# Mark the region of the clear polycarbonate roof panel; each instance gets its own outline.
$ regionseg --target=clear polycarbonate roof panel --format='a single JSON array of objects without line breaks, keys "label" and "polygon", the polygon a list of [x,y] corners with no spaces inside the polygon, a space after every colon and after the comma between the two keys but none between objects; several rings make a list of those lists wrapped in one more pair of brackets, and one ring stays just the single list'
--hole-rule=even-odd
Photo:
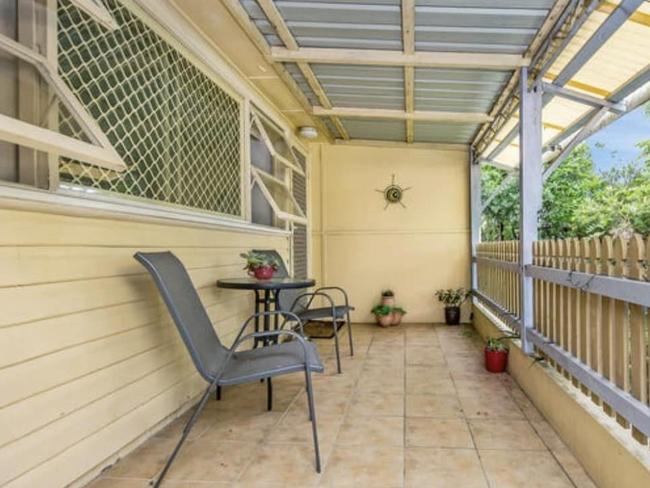
[{"label": "clear polycarbonate roof panel", "polygon": [[424,68],[416,68],[415,73],[415,109],[419,111],[488,112],[511,75],[512,71],[498,71],[476,70]]},{"label": "clear polycarbonate roof panel", "polygon": [[381,140],[398,141],[404,141],[406,136],[405,122],[400,120],[355,119],[341,119],[351,139]]},{"label": "clear polycarbonate roof panel", "polygon": [[[415,37],[417,51],[457,51],[523,53],[544,21],[555,0],[457,0],[453,2],[438,0],[418,0],[415,7],[416,15]],[[317,47],[359,49],[402,50],[401,13],[401,2],[397,0],[305,0],[301,1],[275,0],[275,4],[300,47]],[[281,46],[282,42],[255,0],[242,0],[242,4],[271,46]]]},{"label": "clear polycarbonate roof panel", "polygon": [[477,124],[459,123],[414,122],[414,142],[443,143],[468,144],[471,140],[478,126]]}]

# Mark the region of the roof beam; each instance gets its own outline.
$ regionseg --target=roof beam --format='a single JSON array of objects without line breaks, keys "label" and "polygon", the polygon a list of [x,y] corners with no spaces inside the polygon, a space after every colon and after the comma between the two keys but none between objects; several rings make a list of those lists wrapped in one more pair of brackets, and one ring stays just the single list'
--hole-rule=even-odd
[{"label": "roof beam", "polygon": [[[280,38],[287,48],[292,51],[299,51],[299,46],[286,24],[282,16],[272,0],[258,0],[258,4],[271,23]],[[326,107],[331,107],[330,101],[317,78],[307,62],[298,62],[297,64],[306,81],[319,100],[322,105]],[[341,121],[335,117],[332,117],[332,121],[337,130],[342,138],[349,139],[349,136]]]},{"label": "roof beam", "polygon": [[[415,52],[415,4],[414,0],[401,0],[402,27],[403,49],[405,54],[410,55]],[[415,75],[413,66],[406,66],[404,69],[404,86],[405,108],[408,113],[414,113],[414,79]],[[412,119],[406,119],[406,138],[408,143],[414,142],[414,123]]]},{"label": "roof beam", "polygon": [[483,113],[461,112],[433,111],[415,111],[411,112],[399,110],[387,109],[354,108],[350,107],[336,107],[330,108],[315,106],[313,109],[313,114],[321,116],[336,116],[352,118],[364,118],[385,119],[428,122],[472,123],[482,123],[490,120],[490,116]]},{"label": "roof beam", "polygon": [[542,83],[543,89],[545,93],[550,93],[556,96],[562,97],[576,102],[592,106],[593,107],[603,107],[616,112],[625,112],[626,108],[623,103],[617,102],[612,102],[608,100],[596,97],[550,83]]},{"label": "roof beam", "polygon": [[378,50],[350,49],[315,48],[301,48],[295,50],[279,47],[271,47],[271,58],[277,62],[299,62],[352,65],[391,66],[484,69],[515,69],[529,64],[530,60],[520,55],[512,54],[449,52],[417,52],[409,54],[400,51]]},{"label": "roof beam", "polygon": [[[561,71],[554,80],[554,85],[562,87],[568,83],[575,75],[591,58],[598,50],[625,22],[645,0],[623,0],[620,4],[592,35],[566,66]],[[518,136],[519,124],[516,124],[498,145],[498,146],[486,156],[490,159],[494,159]],[[553,98],[553,94],[546,94],[543,99],[544,106]],[[544,73],[546,68],[551,66],[548,62],[540,74]]]}]

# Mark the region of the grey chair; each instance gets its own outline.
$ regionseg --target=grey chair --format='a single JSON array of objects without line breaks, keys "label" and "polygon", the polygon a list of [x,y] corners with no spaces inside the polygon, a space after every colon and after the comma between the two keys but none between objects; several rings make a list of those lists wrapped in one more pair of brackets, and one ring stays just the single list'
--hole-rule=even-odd
[{"label": "grey chair", "polygon": [[[282,328],[288,323],[287,319],[278,330],[243,334],[248,326],[258,317],[266,315],[279,315],[277,311],[257,313],[247,319],[241,328],[232,346],[228,349],[221,343],[214,329],[185,268],[178,258],[170,252],[138,253],[134,256],[151,274],[198,372],[209,384],[184,428],[180,439],[169,458],[154,486],[159,487],[197,419],[205,406],[212,390],[223,385],[234,385],[297,372],[304,372],[308,399],[309,417],[311,421],[315,455],[316,471],[320,472],[321,468],[311,373],[325,371],[315,346],[294,330],[287,330]],[[261,337],[267,344],[263,347],[241,351],[237,350],[244,342]],[[286,313],[282,316],[287,316],[302,325],[298,316]],[[291,340],[282,342],[276,340],[282,335]]]},{"label": "grey chair", "polygon": [[[307,289],[287,290],[282,290],[277,297],[277,304],[280,310],[297,315],[300,320],[300,326],[311,322],[332,323],[332,334],[327,336],[310,335],[311,339],[334,339],[338,373],[342,372],[341,366],[339,340],[338,333],[343,326],[347,326],[350,351],[350,355],[354,356],[353,340],[350,313],[355,308],[350,306],[348,296],[343,288],[335,286],[319,287],[310,293]],[[277,277],[289,277],[289,272],[280,254],[275,250],[252,250],[254,252],[275,260],[278,264]],[[324,291],[337,291],[342,297],[343,305],[336,305],[330,295]],[[329,305],[325,307],[311,307],[316,297],[321,297]]]}]

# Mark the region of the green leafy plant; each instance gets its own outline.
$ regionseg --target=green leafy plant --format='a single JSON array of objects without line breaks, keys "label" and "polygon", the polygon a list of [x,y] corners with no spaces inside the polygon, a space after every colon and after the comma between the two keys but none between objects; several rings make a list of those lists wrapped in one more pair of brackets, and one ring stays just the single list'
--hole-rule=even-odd
[{"label": "green leafy plant", "polygon": [[520,337],[517,335],[506,335],[501,337],[493,338],[488,338],[486,345],[486,350],[495,352],[499,352],[508,351],[508,346],[502,341],[509,339],[516,339]]},{"label": "green leafy plant", "polygon": [[469,296],[471,292],[462,288],[456,289],[440,289],[435,292],[435,295],[441,303],[443,303],[445,307],[457,307],[461,305]]},{"label": "green leafy plant", "polygon": [[382,291],[382,297],[394,297],[394,293],[392,290],[388,289]]},{"label": "green leafy plant", "polygon": [[279,269],[279,262],[274,258],[268,257],[265,255],[250,251],[247,253],[241,253],[239,256],[246,260],[246,264],[243,269],[249,271],[253,271],[258,268],[266,266],[269,266],[275,270]]},{"label": "green leafy plant", "polygon": [[392,310],[393,312],[398,313],[402,315],[408,314],[407,313],[407,312],[404,308],[400,307],[394,307]]},{"label": "green leafy plant", "polygon": [[376,305],[371,311],[374,315],[381,316],[385,316],[389,315],[393,312],[393,308],[389,306],[383,305]]}]

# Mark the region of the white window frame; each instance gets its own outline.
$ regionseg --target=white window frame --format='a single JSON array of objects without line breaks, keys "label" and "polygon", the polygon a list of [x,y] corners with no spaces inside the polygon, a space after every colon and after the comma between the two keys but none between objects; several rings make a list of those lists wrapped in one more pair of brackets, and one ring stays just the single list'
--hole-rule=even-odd
[{"label": "white window frame", "polygon": [[88,137],[94,144],[87,143],[45,128],[4,115],[0,113],[0,139],[15,144],[73,159],[77,159],[96,166],[116,171],[124,171],[127,166],[98,125],[68,88],[63,80],[45,57],[15,41],[4,34],[0,34],[0,50],[5,51],[34,66],[40,74],[49,84]]},{"label": "white window frame", "polygon": [[102,4],[100,0],[70,0],[72,4],[81,10],[98,23],[108,30],[114,30],[120,27],[107,8]]},{"label": "white window frame", "polygon": [[262,121],[263,116],[254,109],[251,112],[251,122],[257,129],[261,137],[263,142],[267,148],[273,159],[283,164],[292,171],[294,171],[304,176],[306,176],[304,172],[297,162],[293,153],[292,144],[283,132],[277,130],[277,134],[281,136],[288,148],[292,158],[295,161],[291,161],[277,151],[270,138]]},{"label": "white window frame", "polygon": [[[251,189],[256,184],[271,207],[277,218],[286,222],[292,222],[307,225],[308,220],[292,193],[286,182],[255,167],[251,167],[252,181]],[[288,213],[282,210],[274,198],[271,192],[264,181],[264,178],[267,178],[283,188],[287,196],[297,211],[297,214]]]}]

